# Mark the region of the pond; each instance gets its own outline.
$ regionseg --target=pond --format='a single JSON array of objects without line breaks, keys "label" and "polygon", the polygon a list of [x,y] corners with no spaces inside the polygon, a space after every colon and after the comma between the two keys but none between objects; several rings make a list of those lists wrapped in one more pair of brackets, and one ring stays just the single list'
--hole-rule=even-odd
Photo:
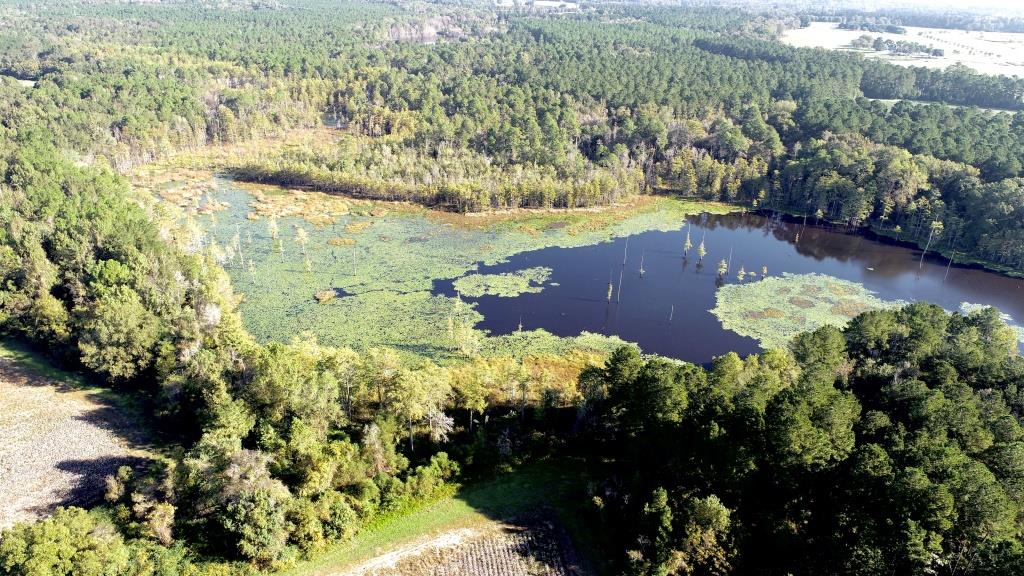
[{"label": "pond", "polygon": [[[827,304],[830,311],[848,302],[850,306],[835,313],[841,319],[870,308],[919,300],[930,301],[952,311],[967,311],[979,304],[995,306],[1012,318],[1024,319],[1024,281],[968,267],[951,266],[935,253],[921,258],[921,251],[838,229],[752,214],[735,214],[690,216],[688,226],[675,231],[651,231],[594,245],[569,248],[547,248],[518,254],[499,264],[479,267],[480,275],[504,274],[524,269],[544,268],[551,271],[542,290],[507,297],[487,294],[463,299],[475,304],[483,319],[478,327],[500,335],[520,329],[542,328],[557,335],[573,335],[583,331],[614,335],[640,345],[644,351],[700,363],[727,352],[754,353],[760,349],[759,340],[723,328],[722,320],[712,312],[723,289],[736,289],[738,299],[763,299],[762,305],[749,305],[738,331],[759,334],[758,322],[769,331],[791,320],[795,310],[806,310],[792,332],[815,327],[814,304]],[[685,258],[683,252],[687,229],[695,247],[703,238],[707,252],[702,264],[693,248]],[[455,297],[457,284],[450,280],[435,281],[435,292]],[[758,317],[759,310],[779,310],[779,317]],[[737,276],[739,269],[755,273],[741,284]],[[724,258],[730,271],[719,277],[718,263]],[[767,293],[758,293],[761,282],[771,284]],[[811,294],[795,294],[794,285]]]},{"label": "pond", "polygon": [[[636,205],[589,213],[549,212],[490,217],[472,217],[443,214],[412,206],[356,201],[317,193],[242,186],[222,177],[198,183],[195,193],[170,183],[160,195],[170,204],[199,207],[195,221],[202,244],[212,245],[243,299],[241,310],[246,327],[261,341],[288,340],[307,331],[324,343],[363,349],[386,345],[405,355],[445,362],[478,352],[486,355],[567,354],[575,349],[606,352],[627,341],[639,344],[644,351],[701,363],[726,352],[753,353],[764,347],[783,346],[794,334],[828,323],[840,326],[861,311],[917,300],[932,301],[953,312],[991,304],[1016,320],[1024,320],[1024,281],[970,268],[952,267],[935,254],[921,259],[920,251],[841,230],[735,211],[725,206],[647,197]],[[707,253],[702,263],[696,254],[702,239]],[[683,252],[687,233],[693,244],[686,258]],[[718,275],[719,262],[726,260],[727,273]]]}]

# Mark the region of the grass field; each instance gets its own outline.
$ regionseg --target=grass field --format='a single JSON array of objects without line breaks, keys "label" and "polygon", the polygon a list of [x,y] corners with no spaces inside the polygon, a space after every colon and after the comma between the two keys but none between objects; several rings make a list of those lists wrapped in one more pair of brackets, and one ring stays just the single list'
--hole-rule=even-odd
[{"label": "grass field", "polygon": [[861,35],[913,42],[945,50],[942,57],[907,56],[873,51],[861,51],[868,57],[878,57],[899,65],[944,68],[955,63],[961,63],[981,73],[1014,76],[1024,76],[1024,34],[907,27],[907,34],[892,34],[838,29],[835,22],[812,22],[809,27],[787,30],[782,37],[782,41],[795,47],[814,47],[851,50],[850,43]]},{"label": "grass field", "polygon": [[102,495],[106,475],[114,473],[119,466],[136,463],[148,457],[149,453],[145,447],[148,435],[136,403],[130,398],[92,387],[80,376],[58,370],[22,346],[8,341],[0,341],[0,443],[0,523],[0,529],[19,521],[39,519],[60,505],[89,505]]},{"label": "grass field", "polygon": [[603,566],[597,544],[585,525],[580,503],[584,480],[579,472],[568,466],[542,464],[527,467],[505,475],[468,486],[449,496],[407,512],[386,517],[363,530],[352,540],[331,550],[311,561],[301,563],[285,574],[289,576],[322,576],[348,574],[350,570],[372,559],[400,549],[422,545],[445,535],[486,534],[516,526],[527,527],[546,518],[555,521],[568,533],[579,556],[584,559],[584,571],[602,574]]}]

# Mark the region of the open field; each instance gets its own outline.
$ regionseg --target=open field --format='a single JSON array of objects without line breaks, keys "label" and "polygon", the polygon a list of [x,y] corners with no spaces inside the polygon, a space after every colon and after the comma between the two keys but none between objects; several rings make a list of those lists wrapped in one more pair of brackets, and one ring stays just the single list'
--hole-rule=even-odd
[{"label": "open field", "polygon": [[[869,100],[882,103],[888,108],[890,108],[899,102],[907,102],[917,104],[933,104],[935,103],[923,100],[905,99],[895,99],[869,98]],[[988,108],[976,107],[985,111],[994,113],[1003,112],[1015,113],[1016,111],[1010,109],[1000,108]],[[960,108],[965,106],[946,103],[942,105],[952,108]]]},{"label": "open field", "polygon": [[851,42],[862,35],[868,35],[896,41],[900,40],[928,45],[945,51],[944,57],[932,57],[895,55],[885,51],[860,51],[868,57],[879,57],[898,65],[943,68],[956,63],[961,63],[981,73],[1012,76],[1024,76],[1024,34],[907,27],[907,34],[881,33],[838,29],[835,22],[812,22],[809,27],[787,30],[781,38],[783,42],[796,47],[814,47],[851,50]]},{"label": "open field", "polygon": [[23,350],[8,343],[0,342],[0,439],[0,518],[0,530],[19,521],[39,519],[60,505],[86,505],[102,497],[106,476],[115,472],[121,465],[130,465],[144,459],[148,453],[139,448],[144,437],[130,406],[115,402],[110,393],[86,387],[76,376],[53,369]]},{"label": "open field", "polygon": [[[579,472],[566,466],[535,465],[466,487],[453,495],[404,513],[389,516],[359,533],[353,540],[338,546],[312,561],[300,563],[285,576],[394,576],[429,574],[460,576],[523,574],[563,575],[601,573],[602,554],[578,504],[583,501],[582,492],[585,480]],[[497,562],[502,558],[511,571],[480,572],[475,563],[487,558]],[[532,563],[529,550],[535,551]]]}]

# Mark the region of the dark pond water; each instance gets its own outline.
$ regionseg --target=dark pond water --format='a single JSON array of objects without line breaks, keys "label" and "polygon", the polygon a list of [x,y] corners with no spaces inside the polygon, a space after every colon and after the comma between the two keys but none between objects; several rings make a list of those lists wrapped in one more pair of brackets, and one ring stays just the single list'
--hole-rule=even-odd
[{"label": "dark pond water", "polygon": [[[732,214],[723,216],[703,215],[691,218],[691,235],[695,246],[704,234],[708,253],[701,267],[692,249],[688,260],[681,257],[685,230],[641,233],[624,239],[576,248],[549,248],[518,254],[505,263],[480,267],[479,272],[493,274],[540,266],[553,269],[549,282],[540,293],[528,293],[512,298],[492,296],[465,299],[476,303],[485,320],[478,326],[496,335],[515,331],[521,322],[525,329],[542,328],[556,335],[573,336],[585,331],[613,335],[638,343],[647,352],[702,363],[731,350],[747,355],[760,350],[756,341],[723,329],[719,320],[708,311],[715,307],[718,262],[732,252],[733,272],[741,265],[758,272],[765,265],[773,276],[783,273],[821,273],[860,283],[884,300],[931,301],[949,310],[958,310],[963,302],[996,306],[1020,323],[1024,322],[1024,281],[972,268],[953,266],[947,270],[947,261],[937,256],[926,256],[920,269],[921,251],[840,230],[752,214]],[[435,281],[435,292],[454,296],[452,281]],[[617,289],[611,302],[606,301],[609,276]],[[645,274],[638,273],[642,257]]]}]

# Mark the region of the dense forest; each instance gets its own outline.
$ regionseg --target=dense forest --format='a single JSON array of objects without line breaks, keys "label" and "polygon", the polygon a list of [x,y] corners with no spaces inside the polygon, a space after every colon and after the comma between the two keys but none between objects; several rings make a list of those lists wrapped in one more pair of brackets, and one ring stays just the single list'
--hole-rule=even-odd
[{"label": "dense forest", "polygon": [[[620,350],[606,360],[594,354],[550,359],[468,357],[449,365],[405,362],[395,351],[330,348],[300,334],[290,343],[259,344],[243,328],[229,280],[208,249],[189,243],[181,222],[124,178],[132,169],[176,152],[285,134],[292,128],[326,126],[343,134],[338,144],[247,156],[227,171],[240,178],[388,199],[407,199],[460,211],[525,207],[586,208],[649,192],[728,201],[763,210],[795,212],[881,233],[1019,272],[1024,268],[1024,114],[982,108],[1023,109],[1024,82],[954,67],[943,71],[902,68],[848,54],[788,48],[773,38],[793,17],[715,9],[603,5],[574,14],[554,15],[443,2],[226,2],[0,4],[0,333],[30,342],[60,364],[84,371],[97,383],[145,398],[167,446],[158,460],[109,478],[104,504],[93,511],[68,508],[39,523],[20,525],[0,535],[0,572],[7,574],[243,574],[285,568],[349,537],[373,521],[453,491],[456,485],[545,456],[577,465],[594,479],[589,493],[576,495],[599,530],[612,574],[1018,574],[1024,571],[1024,362],[995,310],[950,315],[926,303],[858,316],[845,331],[829,328],[799,336],[789,348],[743,359],[729,354],[706,368]],[[878,98],[931,101],[884,104]]]},{"label": "dense forest", "polygon": [[867,313],[855,319],[844,332],[830,327],[796,337],[788,351],[777,350],[744,359],[732,354],[717,358],[709,370],[641,357],[635,349],[619,349],[604,367],[585,370],[580,379],[587,438],[597,446],[592,463],[604,472],[604,482],[594,488],[593,500],[606,529],[626,552],[620,560],[622,573],[647,574],[1017,574],[1024,568],[1021,544],[1021,387],[1024,382],[1024,364],[1014,350],[1014,337],[992,312],[952,317],[933,305],[916,304],[900,310]]},{"label": "dense forest", "polygon": [[1024,19],[1019,14],[997,15],[988,13],[966,6],[961,9],[927,10],[909,7],[901,8],[885,8],[869,11],[844,8],[835,8],[829,9],[816,6],[795,6],[789,9],[798,14],[803,23],[815,20],[822,20],[840,22],[845,29],[866,30],[878,32],[903,33],[904,26],[909,26],[961,30],[1024,33]]}]

